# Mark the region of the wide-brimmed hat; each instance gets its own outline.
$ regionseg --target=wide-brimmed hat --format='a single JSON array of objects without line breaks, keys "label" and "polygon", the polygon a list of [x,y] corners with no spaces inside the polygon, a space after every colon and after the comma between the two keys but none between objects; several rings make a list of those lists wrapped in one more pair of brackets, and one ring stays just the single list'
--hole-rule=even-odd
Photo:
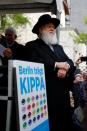
[{"label": "wide-brimmed hat", "polygon": [[39,27],[43,26],[44,25],[49,23],[53,23],[56,29],[57,27],[60,23],[60,20],[56,18],[52,18],[49,14],[47,14],[40,16],[40,18],[38,20],[38,21],[34,26],[32,30],[33,33],[38,34],[39,34]]}]

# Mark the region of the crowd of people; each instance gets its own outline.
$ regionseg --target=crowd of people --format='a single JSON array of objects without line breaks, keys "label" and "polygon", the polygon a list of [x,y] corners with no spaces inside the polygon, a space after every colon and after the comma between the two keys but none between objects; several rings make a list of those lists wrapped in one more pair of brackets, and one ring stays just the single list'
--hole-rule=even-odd
[{"label": "crowd of people", "polygon": [[85,109],[87,110],[87,68],[86,68],[83,70],[77,68],[75,71],[74,76],[73,86],[71,100],[71,106],[73,109],[73,115],[72,117],[75,124],[79,130],[80,131],[80,130],[82,131],[82,130],[86,131],[87,129],[87,127],[84,126],[86,126],[85,121],[87,122],[87,118],[86,114]]},{"label": "crowd of people", "polygon": [[[34,26],[32,30],[32,32],[36,34],[37,35],[37,39],[33,41],[27,42],[24,46],[16,42],[17,34],[15,28],[11,27],[6,27],[4,33],[6,35],[1,35],[0,38],[0,44],[4,46],[5,48],[3,52],[4,56],[0,56],[0,64],[3,65],[8,65],[8,60],[11,59],[16,59],[35,62],[39,63],[43,63],[45,68],[46,85],[47,89],[47,97],[48,109],[49,123],[50,131],[61,131],[65,130],[74,131],[84,131],[84,128],[82,122],[84,118],[83,112],[87,98],[87,69],[86,69],[82,71],[79,69],[77,69],[72,60],[67,56],[62,47],[58,42],[56,34],[56,29],[59,25],[60,24],[60,20],[56,18],[52,18],[50,15],[46,14],[41,16],[40,17],[37,22]],[[0,78],[0,86],[4,86],[5,83],[7,86],[7,74],[3,74],[1,71]],[[80,64],[81,60],[81,56],[76,62],[76,64]],[[4,77],[4,82],[3,80]]]}]

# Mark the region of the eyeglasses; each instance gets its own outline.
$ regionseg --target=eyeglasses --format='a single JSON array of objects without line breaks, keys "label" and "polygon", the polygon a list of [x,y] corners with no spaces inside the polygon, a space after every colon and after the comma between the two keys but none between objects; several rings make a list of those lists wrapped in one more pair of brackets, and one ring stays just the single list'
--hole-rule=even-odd
[{"label": "eyeglasses", "polygon": [[12,36],[12,34],[5,34],[5,36]]}]

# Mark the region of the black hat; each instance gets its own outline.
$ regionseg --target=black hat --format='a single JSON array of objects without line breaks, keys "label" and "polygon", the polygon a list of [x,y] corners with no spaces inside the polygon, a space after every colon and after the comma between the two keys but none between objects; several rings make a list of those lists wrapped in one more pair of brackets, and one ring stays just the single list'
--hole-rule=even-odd
[{"label": "black hat", "polygon": [[44,25],[49,23],[53,23],[56,29],[57,27],[60,23],[60,20],[56,18],[50,18],[52,17],[48,14],[46,14],[41,16],[40,17],[38,20],[38,21],[34,26],[32,30],[33,33],[38,34],[39,34],[39,27],[40,27]]}]

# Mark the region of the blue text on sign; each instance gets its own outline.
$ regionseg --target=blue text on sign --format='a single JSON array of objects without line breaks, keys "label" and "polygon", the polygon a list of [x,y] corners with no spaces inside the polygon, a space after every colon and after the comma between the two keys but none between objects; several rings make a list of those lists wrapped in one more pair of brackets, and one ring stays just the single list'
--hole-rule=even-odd
[{"label": "blue text on sign", "polygon": [[22,77],[24,78],[20,77],[20,85],[21,95],[23,95],[23,93],[27,94],[28,93],[32,93],[33,91],[37,91],[37,93],[40,89],[40,91],[45,90],[45,86],[43,77]]}]

